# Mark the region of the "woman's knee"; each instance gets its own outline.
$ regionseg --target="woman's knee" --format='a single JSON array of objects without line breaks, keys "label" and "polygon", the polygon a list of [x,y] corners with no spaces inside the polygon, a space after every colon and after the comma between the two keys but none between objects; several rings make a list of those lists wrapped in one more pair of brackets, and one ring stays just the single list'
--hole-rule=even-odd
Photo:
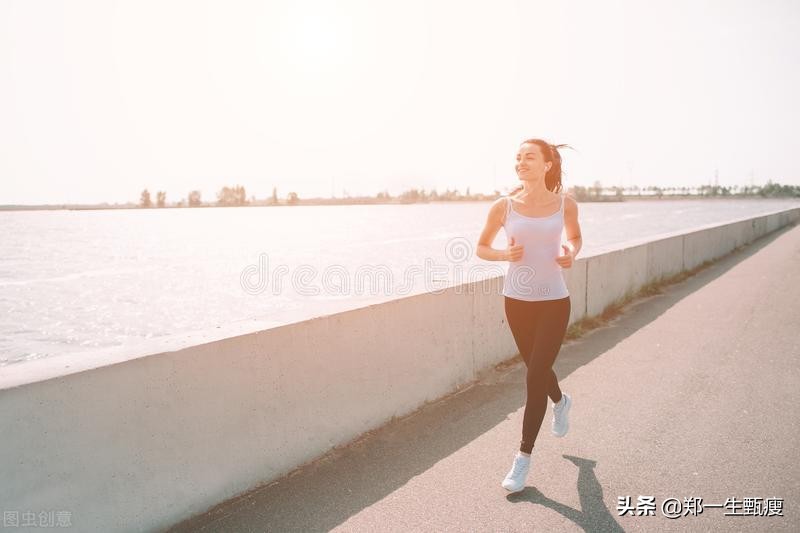
[{"label": "woman's knee", "polygon": [[546,390],[549,381],[551,377],[549,368],[536,368],[536,365],[531,365],[529,364],[527,369],[526,382],[529,389],[532,388]]},{"label": "woman's knee", "polygon": [[530,382],[540,379],[545,382],[550,379],[553,373],[553,365],[557,357],[560,350],[560,343],[557,345],[542,347],[538,350],[534,349],[527,359],[527,380]]}]

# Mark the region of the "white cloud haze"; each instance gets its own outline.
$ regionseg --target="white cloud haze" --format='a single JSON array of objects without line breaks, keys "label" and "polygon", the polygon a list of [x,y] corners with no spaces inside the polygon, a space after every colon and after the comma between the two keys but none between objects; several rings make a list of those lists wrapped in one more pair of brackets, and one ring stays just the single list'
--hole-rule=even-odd
[{"label": "white cloud haze", "polygon": [[694,185],[711,183],[717,170],[720,184],[800,183],[797,95],[800,91],[800,4],[792,1],[569,1],[307,1],[74,1],[6,0],[0,4],[0,203],[137,202],[141,189],[166,190],[171,202],[198,188],[208,200],[224,185],[242,184],[258,198],[295,191],[302,197],[401,191],[413,187],[489,192],[515,185],[514,158],[519,141],[533,136],[574,146],[578,152],[565,151],[565,185]]}]

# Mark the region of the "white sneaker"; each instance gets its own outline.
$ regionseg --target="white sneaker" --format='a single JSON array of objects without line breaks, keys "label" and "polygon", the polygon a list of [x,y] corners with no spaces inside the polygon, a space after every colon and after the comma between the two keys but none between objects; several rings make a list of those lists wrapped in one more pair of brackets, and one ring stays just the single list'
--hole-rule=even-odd
[{"label": "white sneaker", "polygon": [[564,437],[567,433],[569,428],[568,415],[572,402],[571,398],[567,393],[562,393],[562,401],[558,404],[554,403],[552,408],[553,412],[552,427],[552,433],[557,437]]},{"label": "white sneaker", "polygon": [[529,470],[531,460],[531,456],[527,456],[518,451],[514,459],[512,467],[501,484],[504,488],[511,492],[518,492],[524,489],[526,480]]}]

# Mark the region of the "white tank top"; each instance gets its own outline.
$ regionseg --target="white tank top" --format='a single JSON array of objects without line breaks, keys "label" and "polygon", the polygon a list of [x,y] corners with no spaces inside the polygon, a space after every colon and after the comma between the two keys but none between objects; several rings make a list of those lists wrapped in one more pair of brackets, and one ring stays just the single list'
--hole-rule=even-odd
[{"label": "white tank top", "polygon": [[551,300],[564,298],[569,294],[562,272],[562,267],[555,261],[561,252],[561,241],[563,226],[563,217],[564,197],[562,193],[560,209],[552,215],[544,217],[532,217],[521,215],[514,210],[510,197],[506,197],[506,217],[503,225],[509,244],[512,236],[515,240],[515,244],[524,246],[521,260],[510,262],[504,281],[502,294],[512,298],[529,301]]}]

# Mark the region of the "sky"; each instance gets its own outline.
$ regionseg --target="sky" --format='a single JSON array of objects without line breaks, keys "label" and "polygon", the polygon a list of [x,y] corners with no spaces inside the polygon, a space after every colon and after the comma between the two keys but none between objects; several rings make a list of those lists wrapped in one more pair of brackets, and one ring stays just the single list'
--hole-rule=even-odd
[{"label": "sky", "polygon": [[764,184],[768,179],[800,186],[800,104],[800,2],[772,0],[734,1],[589,1],[351,0],[223,1],[1,0],[0,9],[0,204],[137,202],[142,189],[167,191],[167,202],[179,200],[196,188],[210,201],[223,186],[241,185],[258,198],[295,192],[301,197],[396,193],[411,188],[481,192],[506,191],[518,183],[513,166],[520,142],[532,136],[574,147],[563,151],[564,185],[691,186],[714,183],[725,185]]}]

